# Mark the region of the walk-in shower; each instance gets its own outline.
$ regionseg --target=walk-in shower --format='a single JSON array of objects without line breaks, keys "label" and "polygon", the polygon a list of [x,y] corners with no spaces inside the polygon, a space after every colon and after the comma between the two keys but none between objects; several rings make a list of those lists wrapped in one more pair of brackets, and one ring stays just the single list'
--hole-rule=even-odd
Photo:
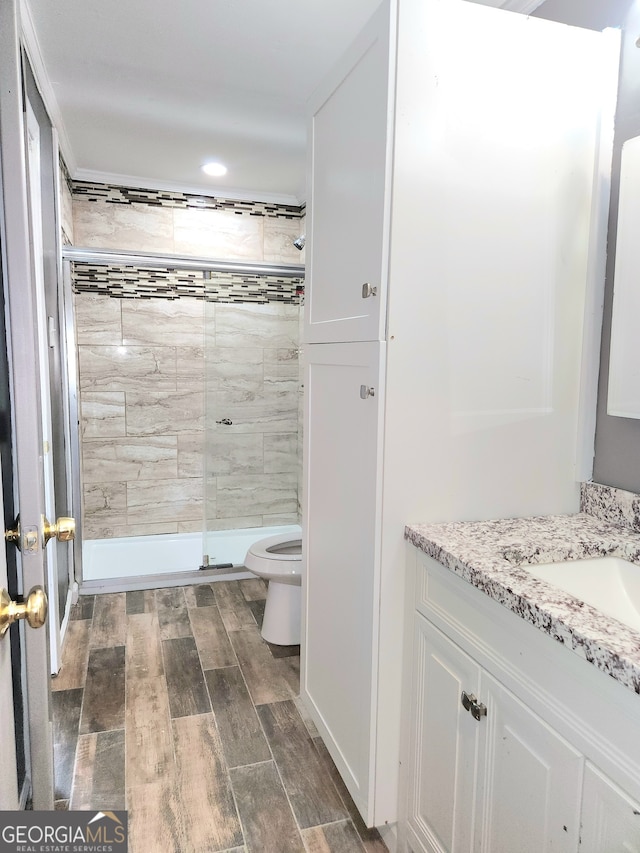
[{"label": "walk-in shower", "polygon": [[122,589],[192,581],[194,571],[204,579],[236,573],[251,542],[272,533],[299,531],[301,384],[299,361],[300,321],[304,268],[298,265],[253,264],[70,248],[65,250],[66,281],[74,306],[78,386],[71,402],[77,404],[76,506],[81,505],[82,565],[75,567],[86,589]]}]

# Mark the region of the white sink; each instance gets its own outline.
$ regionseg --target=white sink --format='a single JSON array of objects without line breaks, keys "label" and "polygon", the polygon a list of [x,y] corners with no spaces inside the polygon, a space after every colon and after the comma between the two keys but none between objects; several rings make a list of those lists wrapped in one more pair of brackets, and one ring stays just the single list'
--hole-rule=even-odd
[{"label": "white sink", "polygon": [[555,586],[636,630],[640,631],[640,566],[618,557],[608,556],[581,560],[535,565],[523,564],[519,567],[525,569],[534,576]]}]

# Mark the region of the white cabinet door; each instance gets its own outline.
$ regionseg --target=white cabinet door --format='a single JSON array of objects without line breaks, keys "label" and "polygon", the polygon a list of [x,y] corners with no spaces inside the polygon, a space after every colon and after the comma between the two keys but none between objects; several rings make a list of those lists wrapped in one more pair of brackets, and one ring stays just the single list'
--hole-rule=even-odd
[{"label": "white cabinet door", "polygon": [[[307,266],[308,293],[305,311],[305,339],[307,343],[372,341],[384,338],[386,291],[386,265],[388,241],[388,184],[390,171],[387,140],[392,128],[390,121],[389,55],[391,40],[388,3],[383,5],[350,53],[313,101],[309,131],[310,147]],[[369,295],[367,285],[376,292]]]},{"label": "white cabinet door", "polygon": [[463,692],[477,695],[480,681],[480,669],[477,663],[417,612],[414,617],[412,689],[411,703],[415,711],[411,725],[408,772],[410,777],[408,815],[410,841],[417,847],[416,840],[427,853],[465,853],[472,850],[473,834],[473,808],[479,738],[482,728],[462,706],[461,697]]},{"label": "white cabinet door", "polygon": [[375,756],[372,744],[374,736],[379,596],[382,421],[384,343],[310,345],[304,349],[306,385],[303,564],[303,627],[301,693],[346,784],[365,820],[371,820],[373,789],[370,783]]},{"label": "white cabinet door", "polygon": [[634,801],[591,764],[587,763],[585,772],[582,807],[580,853],[636,853],[640,853],[640,804]]},{"label": "white cabinet door", "polygon": [[[478,818],[482,826],[480,850],[484,853],[568,853],[577,851],[579,835],[579,808],[582,778],[583,757],[577,751],[511,693],[492,677],[483,672],[480,694],[487,708],[487,715],[483,722],[487,727],[487,749],[484,778]],[[600,848],[599,853],[610,853],[609,848]]]}]

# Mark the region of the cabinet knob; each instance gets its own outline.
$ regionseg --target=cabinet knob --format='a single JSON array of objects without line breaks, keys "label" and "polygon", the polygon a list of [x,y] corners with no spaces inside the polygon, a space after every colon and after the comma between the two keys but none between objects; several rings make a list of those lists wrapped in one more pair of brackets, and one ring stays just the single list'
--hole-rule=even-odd
[{"label": "cabinet knob", "polygon": [[368,298],[372,296],[377,296],[377,287],[372,286],[369,282],[362,284],[362,299]]},{"label": "cabinet knob", "polygon": [[369,397],[375,397],[375,388],[367,386],[363,384],[360,387],[360,396],[363,400]]}]

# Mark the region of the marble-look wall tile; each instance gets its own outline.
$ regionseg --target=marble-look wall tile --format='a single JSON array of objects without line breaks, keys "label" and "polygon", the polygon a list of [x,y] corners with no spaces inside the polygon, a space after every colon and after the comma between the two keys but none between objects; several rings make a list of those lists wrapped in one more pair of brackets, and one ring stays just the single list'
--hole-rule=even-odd
[{"label": "marble-look wall tile", "polygon": [[218,304],[216,310],[216,342],[219,347],[253,346],[297,349],[299,332],[298,321],[300,308],[296,305],[280,305],[275,303],[259,304]]},{"label": "marble-look wall tile", "polygon": [[261,394],[243,394],[231,391],[218,392],[216,398],[216,410],[232,421],[235,432],[283,433],[296,431],[298,423],[297,390],[297,383],[293,382],[287,385],[283,382],[273,386],[265,385]]},{"label": "marble-look wall tile", "polygon": [[177,474],[177,458],[178,452],[176,436],[149,436],[144,438],[133,438],[85,440],[83,444],[83,474],[85,483],[175,478]]},{"label": "marble-look wall tile", "polygon": [[128,393],[126,398],[127,412],[127,430],[129,435],[157,435],[201,432],[204,427],[204,395],[202,391],[182,390],[176,391],[152,391]]},{"label": "marble-look wall tile", "polygon": [[207,349],[206,356],[206,371],[207,391],[229,390],[256,391],[261,390],[264,379],[264,349],[260,347],[221,347],[215,346]]},{"label": "marble-look wall tile", "polygon": [[159,521],[161,522],[133,523],[127,523],[124,534],[117,534],[129,537],[138,536],[154,535],[178,532],[178,522]]},{"label": "marble-look wall tile", "polygon": [[263,515],[248,515],[239,517],[207,518],[207,531],[214,532],[225,530],[235,530],[259,527],[263,526]]},{"label": "marble-look wall tile", "polygon": [[178,459],[177,457],[177,476],[181,478],[191,478],[198,477],[202,478],[204,474],[204,460],[205,438],[204,432],[179,434],[177,437]]},{"label": "marble-look wall tile", "polygon": [[275,526],[295,524],[300,523],[300,517],[298,511],[286,513],[263,514],[263,526]]},{"label": "marble-look wall tile", "polygon": [[121,308],[123,300],[117,299],[101,294],[91,294],[83,293],[74,295],[74,303],[76,322],[76,337],[78,345],[120,345],[122,341],[122,331]]},{"label": "marble-look wall tile", "polygon": [[129,536],[126,520],[120,523],[116,520],[113,524],[108,520],[104,523],[92,521],[90,516],[86,515],[86,510],[84,519],[83,517],[82,530],[83,540],[118,538]]},{"label": "marble-look wall tile", "polygon": [[103,204],[75,198],[73,204],[73,223],[75,244],[84,247],[107,248],[148,252],[174,253],[174,228],[173,211],[167,208],[138,204]]},{"label": "marble-look wall tile", "polygon": [[299,219],[266,218],[264,222],[264,260],[270,262],[292,264],[300,264],[305,262],[301,259],[301,252],[293,245],[293,241],[305,232],[301,228],[301,223]]},{"label": "marble-look wall tile", "polygon": [[125,392],[83,392],[81,400],[81,432],[83,441],[95,438],[116,438],[125,436],[126,432],[125,403]]},{"label": "marble-look wall tile", "polygon": [[207,350],[216,345],[215,333],[216,329],[215,324],[217,303],[209,301],[205,301],[204,304],[203,314],[204,328],[204,345]]},{"label": "marble-look wall tile", "polygon": [[213,430],[209,427],[206,445],[206,464],[208,474],[212,476],[241,473],[246,474],[263,473],[265,469],[265,461],[263,449],[263,433],[250,434],[234,433],[234,427],[215,426]]},{"label": "marble-look wall tile", "polygon": [[254,514],[295,512],[297,508],[297,487],[295,474],[286,473],[275,475],[270,474],[254,475],[235,475],[218,477],[217,492],[217,518]]},{"label": "marble-look wall tile", "polygon": [[230,211],[224,211],[189,208],[173,208],[174,249],[176,253],[204,257],[263,260],[263,217],[253,216],[239,216]]},{"label": "marble-look wall tile", "polygon": [[217,502],[217,478],[215,477],[206,476],[204,479],[205,488],[204,489],[204,516],[207,521],[216,518]]},{"label": "marble-look wall tile", "polygon": [[202,346],[204,330],[203,301],[196,299],[182,298],[177,300],[154,299],[137,299],[111,300],[122,304],[122,324],[123,344],[128,345],[195,346]]},{"label": "marble-look wall tile", "polygon": [[298,435],[296,431],[289,433],[264,435],[264,473],[270,473],[297,472],[298,468]]},{"label": "marble-look wall tile", "polygon": [[182,521],[178,523],[176,532],[180,534],[185,533],[202,533],[204,528],[203,529],[204,522],[202,517],[188,521]]},{"label": "marble-look wall tile", "polygon": [[126,483],[122,482],[84,484],[83,491],[84,499],[83,504],[86,521],[93,523],[126,524]]},{"label": "marble-look wall tile", "polygon": [[142,390],[151,386],[158,390],[176,390],[176,357],[175,348],[166,347],[79,346],[79,366],[81,390],[126,391]]},{"label": "marble-look wall tile", "polygon": [[265,382],[275,382],[283,380],[290,380],[299,381],[299,365],[298,348],[274,348],[270,347],[264,349],[264,376]]},{"label": "marble-look wall tile", "polygon": [[157,522],[165,521],[176,522],[202,517],[202,479],[173,479],[131,482],[127,482],[127,518],[130,523],[140,523],[151,518]]},{"label": "marble-look wall tile", "polygon": [[203,388],[205,369],[205,352],[203,346],[182,346],[176,348],[176,375],[178,387],[183,387],[187,385],[201,392]]}]

